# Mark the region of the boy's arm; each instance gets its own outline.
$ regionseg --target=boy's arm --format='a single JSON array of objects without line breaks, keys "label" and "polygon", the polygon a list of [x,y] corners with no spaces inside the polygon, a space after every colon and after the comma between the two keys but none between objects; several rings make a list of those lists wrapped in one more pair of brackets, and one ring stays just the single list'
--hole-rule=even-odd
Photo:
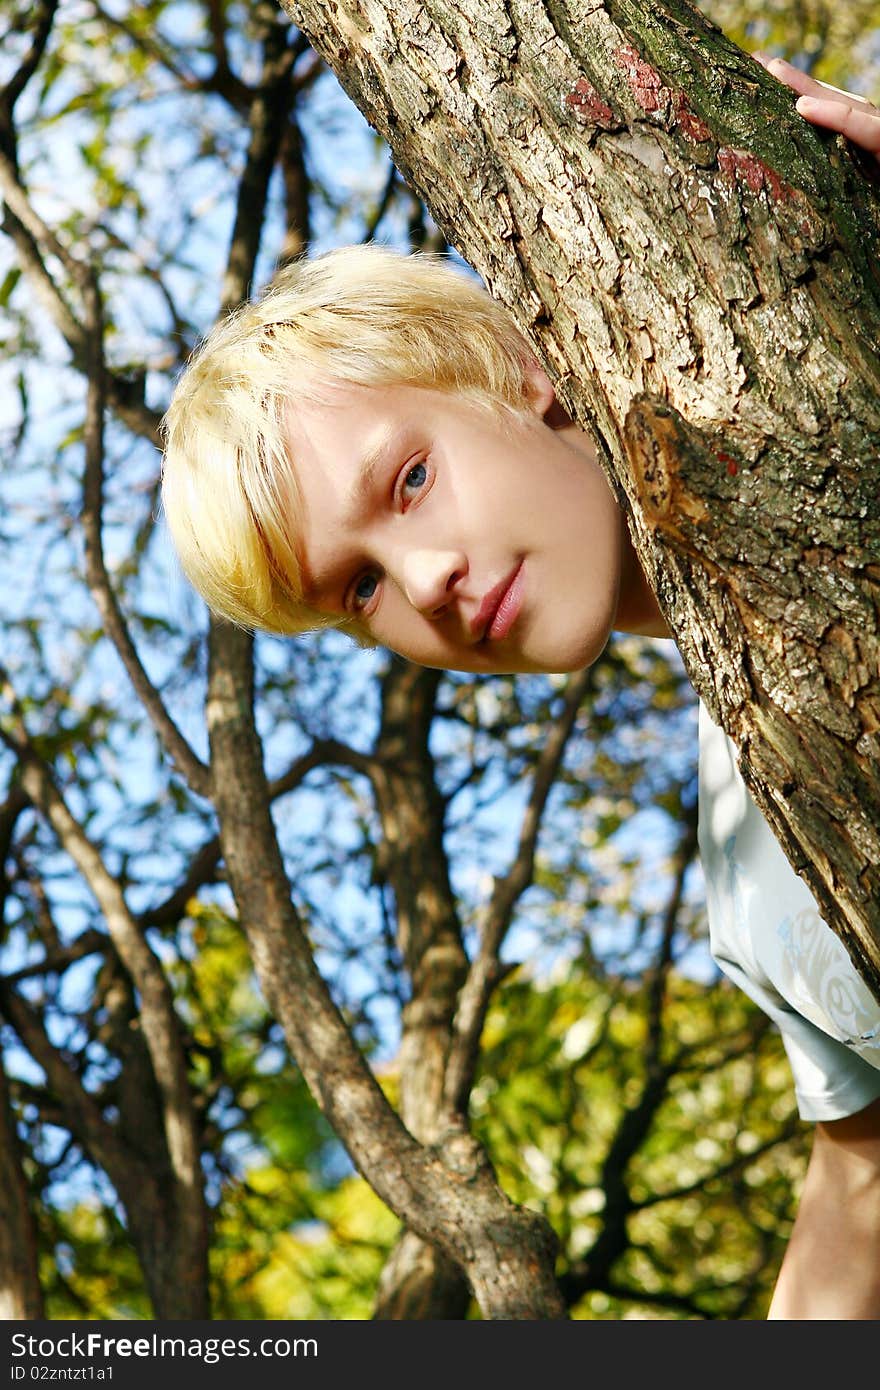
[{"label": "boy's arm", "polygon": [[795,109],[805,118],[813,123],[842,134],[880,160],[880,111],[863,98],[817,81],[781,58],[771,58],[761,52],[752,55],[768,72],[799,94]]},{"label": "boy's arm", "polygon": [[880,1318],[880,1098],[859,1113],[837,1121],[817,1123],[812,1152],[797,1215],[769,1311],[770,1320],[874,1320]]}]

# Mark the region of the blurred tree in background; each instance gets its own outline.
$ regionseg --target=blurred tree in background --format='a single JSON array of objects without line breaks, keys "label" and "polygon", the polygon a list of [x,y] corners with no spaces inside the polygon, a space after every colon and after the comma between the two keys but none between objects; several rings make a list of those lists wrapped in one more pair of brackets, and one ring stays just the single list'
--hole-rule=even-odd
[{"label": "blurred tree in background", "polygon": [[[0,5],[0,183],[4,212],[0,245],[3,621],[0,822],[3,862],[0,1308],[4,1317],[330,1318],[486,1316],[446,1248],[414,1233],[358,1173],[388,1154],[430,1196],[422,1154],[448,1155],[468,1127],[493,1164],[484,1200],[506,1197],[556,1234],[560,1298],[573,1317],[762,1317],[790,1224],[807,1151],[780,1042],[751,1004],[718,977],[708,957],[695,838],[696,702],[671,643],[615,637],[594,669],[573,678],[481,678],[424,672],[330,634],[294,641],[245,637],[210,622],[177,573],[157,511],[160,419],[179,367],[217,316],[295,255],[365,238],[443,249],[439,234],[332,77],[275,5],[173,0],[4,4]],[[740,45],[783,53],[821,78],[875,96],[880,5],[703,3],[702,8]],[[231,696],[246,713],[234,727],[216,713]],[[357,1101],[351,1129],[336,1089],[348,1084]]]}]

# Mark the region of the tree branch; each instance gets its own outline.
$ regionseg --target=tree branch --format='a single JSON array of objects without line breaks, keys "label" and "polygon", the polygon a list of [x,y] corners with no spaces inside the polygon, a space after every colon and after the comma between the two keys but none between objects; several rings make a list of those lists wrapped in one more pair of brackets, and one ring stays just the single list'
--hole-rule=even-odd
[{"label": "tree branch", "polygon": [[9,81],[0,91],[0,105],[10,123],[14,106],[35,71],[46,48],[51,32],[59,0],[37,0],[36,4],[32,5],[29,18],[32,31],[32,42],[20,65]]},{"label": "tree branch", "polygon": [[[202,886],[217,879],[216,871],[222,859],[220,836],[214,836],[202,844],[194,856],[183,879],[164,901],[139,913],[135,919],[142,930],[149,927],[162,928],[176,925],[186,911],[188,902]],[[297,788],[310,771],[317,767],[332,763],[347,765],[369,777],[376,772],[373,760],[337,740],[316,740],[311,749],[295,761],[286,772],[268,784],[268,795],[271,802]]]},{"label": "tree branch", "polygon": [[260,741],[254,722],[252,642],[242,631],[218,621],[211,624],[207,715],[224,858],[261,987],[313,1095],[372,1188],[409,1227],[463,1266],[486,1317],[564,1316],[553,1273],[553,1237],[542,1218],[514,1207],[498,1187],[482,1150],[462,1128],[454,1128],[430,1147],[418,1144],[392,1109],[350,1033],[315,964],[306,934],[294,907],[270,811]]},{"label": "tree branch", "polygon": [[264,35],[264,58],[261,79],[250,106],[250,139],[244,171],[239,186],[236,214],[221,295],[220,314],[233,309],[247,297],[263,227],[266,201],[270,178],[277,159],[293,95],[291,77],[295,56],[294,50],[287,45],[288,24],[280,20],[275,6],[261,3],[257,8]]},{"label": "tree branch", "polygon": [[270,799],[274,800],[297,787],[308,773],[316,767],[331,764],[346,766],[364,775],[372,781],[380,774],[380,763],[376,758],[362,753],[339,740],[333,739],[315,739],[310,749],[294,761],[286,772],[271,781],[268,785]]},{"label": "tree branch", "polygon": [[581,705],[595,678],[595,668],[588,668],[571,676],[566,684],[562,710],[547,735],[534,772],[529,800],[522,821],[516,853],[506,875],[496,879],[490,901],[481,918],[479,948],[470,966],[460,994],[447,1066],[445,1099],[454,1112],[461,1113],[466,1106],[487,1009],[500,973],[499,952],[518,900],[533,879],[535,856],[542,817]]},{"label": "tree branch", "polygon": [[708,1184],[722,1181],[740,1172],[751,1163],[780,1144],[792,1138],[797,1134],[800,1122],[795,1115],[776,1134],[749,1152],[738,1155],[698,1180],[661,1193],[653,1193],[648,1197],[631,1203],[631,1211],[635,1212],[652,1208],[665,1202],[681,1200],[700,1192],[704,1192]]},{"label": "tree branch", "polygon": [[[107,869],[99,853],[71,813],[49,770],[33,747],[13,693],[13,711],[0,728],[0,737],[19,757],[22,788],[52,826],[62,846],[75,863],[103,913],[114,948],[140,997],[140,1018],[161,1100],[166,1141],[179,1196],[179,1216],[182,1223],[199,1223],[200,1215],[192,1199],[202,1191],[199,1146],[187,1071],[187,1063],[168,980],[129,911],[120,886]],[[8,678],[0,667],[0,679],[11,694]]]},{"label": "tree branch", "polygon": [[60,949],[62,939],[53,915],[50,901],[43,881],[36,875],[31,873],[24,852],[27,846],[26,840],[21,846],[16,846],[14,853],[15,864],[19,875],[24,884],[33,896],[34,926],[46,953],[53,954]]},{"label": "tree branch", "polygon": [[120,1193],[141,1183],[151,1185],[152,1177],[145,1164],[140,1172],[136,1156],[119,1139],[112,1124],[104,1118],[97,1103],[84,1087],[78,1072],[50,1040],[36,1011],[4,980],[0,980],[0,1009],[14,1029],[26,1050],[45,1074],[50,1089],[60,1102],[66,1125],[99,1166],[105,1169],[110,1180]]},{"label": "tree branch", "polygon": [[97,276],[92,271],[83,286],[86,315],[87,378],[88,382],[85,446],[86,458],[83,488],[82,522],[85,542],[86,576],[90,591],[103,621],[104,629],[114,646],[134,688],[167,752],[194,792],[204,797],[210,794],[210,770],[201,762],[170,716],[158,691],[148,677],[130,635],[108,575],[103,554],[102,532],[104,459],[104,397],[106,376],[103,355],[103,314]]},{"label": "tree branch", "polygon": [[3,917],[3,908],[9,885],[5,867],[10,853],[16,824],[21,813],[29,803],[24,791],[19,784],[13,784],[0,808],[0,922]]},{"label": "tree branch", "polygon": [[192,860],[183,879],[164,901],[140,913],[135,920],[142,931],[150,927],[157,928],[175,926],[186,912],[188,904],[200,887],[216,879],[216,871],[221,859],[221,848],[219,836],[215,836],[201,845]]},{"label": "tree branch", "polygon": [[372,241],[391,203],[393,194],[399,178],[398,172],[393,162],[389,160],[389,167],[384,187],[377,206],[367,221],[361,238],[362,242],[367,243]]},{"label": "tree branch", "polygon": [[43,1299],[39,1279],[36,1228],[24,1170],[15,1114],[10,1099],[5,1072],[0,1057],[0,1320],[32,1320],[44,1317]]},{"label": "tree branch", "polygon": [[697,851],[698,809],[695,804],[685,812],[683,834],[675,856],[673,884],[664,916],[660,945],[648,984],[648,1056],[655,1064],[660,1062],[662,1038],[662,1012],[667,977],[672,963],[672,950],[684,889],[685,877]]},{"label": "tree branch", "polygon": [[281,267],[304,253],[309,244],[311,236],[309,198],[310,184],[305,164],[302,138],[295,107],[292,103],[289,119],[284,129],[280,146],[280,167],[284,185],[286,214],[284,236],[278,256],[278,263]]},{"label": "tree branch", "polygon": [[225,7],[221,0],[207,0],[206,8],[216,65],[213,81],[217,89],[243,111],[249,103],[253,94],[249,88],[234,75],[231,68],[226,40]]},{"label": "tree branch", "polygon": [[[229,65],[225,45],[221,44],[220,53],[214,73],[204,79],[184,70],[165,46],[151,33],[143,33],[124,18],[110,14],[98,0],[93,0],[94,11],[108,27],[123,33],[138,50],[167,70],[185,91],[201,93],[208,92],[219,94],[238,112],[247,110],[252,94],[250,88],[233,73]],[[222,6],[213,3],[208,6],[213,11],[222,12]]]},{"label": "tree branch", "polygon": [[[48,270],[47,257],[57,257],[81,293],[91,269],[71,254],[60,240],[33,208],[19,179],[14,157],[0,148],[0,189],[5,205],[3,227],[16,245],[21,263],[37,294],[70,350],[75,367],[86,372],[89,359],[88,333],[80,325],[80,311],[71,307],[67,298]],[[146,406],[141,386],[113,373],[107,373],[105,387],[108,403],[133,432],[147,439],[160,450],[160,415]]]},{"label": "tree branch", "polygon": [[68,946],[60,946],[54,950],[48,950],[41,961],[21,968],[3,977],[7,986],[13,986],[23,980],[37,978],[64,970],[70,965],[91,954],[107,952],[109,942],[107,936],[95,930],[87,930]]}]

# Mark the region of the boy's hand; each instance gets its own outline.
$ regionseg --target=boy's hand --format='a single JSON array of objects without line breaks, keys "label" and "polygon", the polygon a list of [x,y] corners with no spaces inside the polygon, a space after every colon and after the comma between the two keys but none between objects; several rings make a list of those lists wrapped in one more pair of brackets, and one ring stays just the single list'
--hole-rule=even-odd
[{"label": "boy's hand", "polygon": [[880,160],[880,111],[863,98],[815,80],[781,58],[772,58],[758,51],[752,55],[768,72],[800,94],[796,103],[796,110],[805,118],[815,124],[839,132]]}]

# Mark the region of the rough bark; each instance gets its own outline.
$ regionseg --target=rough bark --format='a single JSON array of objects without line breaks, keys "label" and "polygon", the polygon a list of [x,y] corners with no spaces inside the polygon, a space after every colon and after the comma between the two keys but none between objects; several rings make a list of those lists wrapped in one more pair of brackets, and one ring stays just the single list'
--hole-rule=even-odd
[{"label": "rough bark", "polygon": [[[445,1101],[445,1084],[457,1003],[468,965],[444,847],[444,809],[428,744],[440,674],[393,660],[383,681],[381,726],[372,761],[372,781],[382,828],[376,873],[393,890],[398,944],[410,984],[410,995],[402,1011],[400,1051],[400,1115],[405,1126],[423,1145],[437,1142],[446,1127],[449,1111]],[[455,1319],[463,1317],[471,1297],[461,1269],[442,1252],[406,1230],[382,1273],[374,1314],[377,1319]]]},{"label": "rough bark", "polygon": [[0,1065],[0,1321],[41,1319],[44,1314],[42,1294],[38,1273],[36,1228],[22,1165],[22,1157],[5,1074]]},{"label": "rough bark", "polygon": [[[0,1058],[0,1320],[39,1319],[44,1313],[42,1292],[39,1276],[36,1224],[23,1165],[22,1147],[19,1141],[16,1116],[3,1063]],[[9,882],[6,863],[10,857],[18,817],[29,803],[20,786],[14,785],[0,808],[0,920],[5,921]]]},{"label": "rough bark", "polygon": [[866,167],[839,139],[816,133],[795,113],[791,96],[684,0],[536,3],[532,0],[297,0],[281,0],[371,123],[388,140],[398,167],[423,197],[444,233],[512,313],[548,368],[573,418],[593,433],[696,690],[739,747],[741,771],[795,869],[803,876],[873,992],[880,1000],[880,641],[877,636],[880,583],[878,206]]},{"label": "rough bark", "polygon": [[429,1244],[409,1230],[405,1230],[382,1270],[373,1317],[377,1320],[461,1320],[465,1318],[470,1302],[470,1290],[459,1266],[435,1245]]}]

